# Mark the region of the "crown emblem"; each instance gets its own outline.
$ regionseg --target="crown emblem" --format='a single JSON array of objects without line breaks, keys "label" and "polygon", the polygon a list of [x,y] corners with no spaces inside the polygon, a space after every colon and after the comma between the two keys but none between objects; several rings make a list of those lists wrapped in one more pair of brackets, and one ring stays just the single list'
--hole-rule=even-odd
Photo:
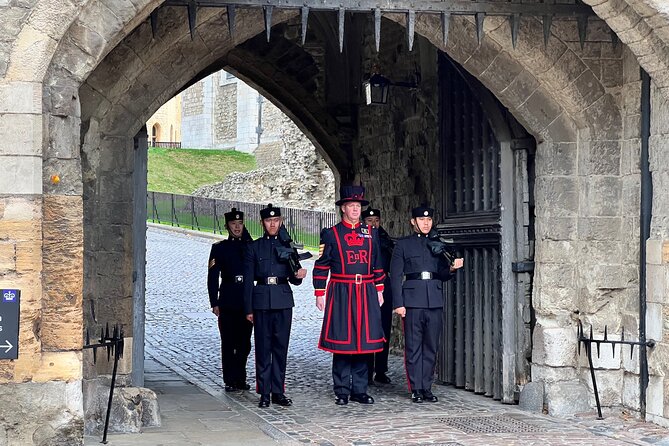
[{"label": "crown emblem", "polygon": [[362,246],[364,242],[364,238],[360,237],[359,237],[357,233],[353,232],[354,233],[347,233],[344,237],[344,238],[346,242],[349,246]]}]

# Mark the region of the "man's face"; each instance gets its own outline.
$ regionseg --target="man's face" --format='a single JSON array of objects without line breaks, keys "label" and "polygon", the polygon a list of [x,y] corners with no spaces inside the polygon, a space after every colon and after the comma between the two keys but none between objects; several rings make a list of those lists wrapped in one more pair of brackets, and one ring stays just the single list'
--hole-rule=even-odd
[{"label": "man's face", "polygon": [[228,222],[228,228],[229,232],[232,236],[236,238],[240,238],[243,232],[244,225],[243,220],[233,220]]},{"label": "man's face", "polygon": [[378,229],[380,225],[380,217],[376,216],[369,216],[364,219],[365,224],[366,224],[373,227]]},{"label": "man's face", "polygon": [[276,217],[272,217],[263,219],[262,222],[266,232],[271,236],[277,235],[279,230],[282,223],[282,217],[278,216]]},{"label": "man's face", "polygon": [[361,204],[358,202],[350,202],[342,205],[341,209],[346,219],[350,222],[358,222],[360,218],[361,212]]},{"label": "man's face", "polygon": [[432,228],[433,224],[432,217],[417,217],[411,219],[411,223],[416,231],[423,234],[428,234]]}]

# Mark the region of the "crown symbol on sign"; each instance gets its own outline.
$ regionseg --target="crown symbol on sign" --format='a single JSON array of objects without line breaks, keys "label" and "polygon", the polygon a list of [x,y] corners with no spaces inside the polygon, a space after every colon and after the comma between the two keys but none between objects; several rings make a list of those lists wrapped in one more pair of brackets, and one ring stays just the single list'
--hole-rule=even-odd
[{"label": "crown symbol on sign", "polygon": [[357,233],[347,233],[344,237],[345,240],[349,246],[362,246],[364,242],[364,238],[360,237]]}]

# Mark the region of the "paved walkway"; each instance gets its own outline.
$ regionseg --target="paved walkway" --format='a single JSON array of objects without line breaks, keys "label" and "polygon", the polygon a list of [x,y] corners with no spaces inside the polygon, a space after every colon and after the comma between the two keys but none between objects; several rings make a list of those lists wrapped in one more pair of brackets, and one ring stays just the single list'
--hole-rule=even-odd
[{"label": "paved walkway", "polygon": [[[296,302],[288,363],[286,393],[295,402],[291,408],[272,406],[268,409],[258,409],[258,396],[253,392],[224,393],[221,376],[219,338],[215,318],[209,308],[205,282],[206,265],[212,240],[203,237],[150,228],[148,233],[147,298],[146,314],[147,386],[158,392],[164,424],[162,428],[147,429],[146,433],[133,435],[109,435],[111,444],[158,444],[173,445],[310,443],[324,445],[416,445],[431,444],[472,446],[477,445],[669,445],[669,432],[656,426],[609,414],[604,421],[595,421],[593,413],[567,420],[529,413],[472,393],[444,386],[435,386],[434,392],[441,400],[436,404],[412,404],[409,400],[401,357],[391,357],[390,373],[393,385],[375,385],[369,390],[377,402],[372,406],[362,406],[355,403],[340,407],[334,405],[330,375],[331,355],[316,349],[322,314],[315,309],[310,277],[294,289]],[[249,363],[249,383],[254,384],[253,351]],[[150,435],[154,443],[138,443],[140,439]]]}]

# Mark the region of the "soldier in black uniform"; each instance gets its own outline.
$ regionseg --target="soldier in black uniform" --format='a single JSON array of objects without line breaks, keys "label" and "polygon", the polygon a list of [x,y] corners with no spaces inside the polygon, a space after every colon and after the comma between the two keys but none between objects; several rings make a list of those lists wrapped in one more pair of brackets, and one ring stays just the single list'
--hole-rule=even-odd
[{"label": "soldier in black uniform", "polygon": [[342,186],[341,199],[336,202],[342,212],[342,221],[333,227],[323,229],[321,233],[320,255],[315,264],[313,276],[317,309],[325,311],[319,343],[319,348],[333,353],[332,372],[337,405],[347,405],[350,399],[361,404],[373,404],[374,400],[368,393],[368,354],[382,351],[385,340],[381,320],[380,307],[383,303],[384,278],[377,229],[360,223],[361,206],[369,203],[363,198],[364,190],[361,186]]},{"label": "soldier in black uniform", "polygon": [[244,311],[243,282],[243,261],[247,245],[253,240],[244,225],[244,213],[233,208],[230,212],[224,214],[229,237],[212,245],[209,261],[208,278],[208,292],[212,311],[218,318],[218,324],[221,337],[223,376],[226,391],[247,390],[251,387],[246,382],[246,366],[251,347],[251,339],[252,325],[247,319]]},{"label": "soldier in black uniform", "polygon": [[382,266],[383,270],[386,275],[384,282],[384,302],[381,308],[382,325],[386,341],[384,342],[383,351],[369,355],[368,370],[368,378],[370,385],[374,381],[385,384],[391,384],[391,379],[387,376],[388,366],[389,343],[392,324],[392,297],[391,286],[389,277],[390,263],[394,246],[394,242],[390,236],[381,225],[381,213],[379,209],[374,209],[370,206],[362,212],[361,217],[364,223],[368,226],[376,228],[378,232],[381,251]]},{"label": "soldier in black uniform", "polygon": [[455,259],[452,265],[441,255],[434,252],[434,243],[442,243],[437,240],[429,240],[428,235],[432,229],[434,210],[426,206],[421,206],[413,209],[411,221],[415,234],[398,240],[394,249],[391,262],[391,284],[393,291],[393,308],[403,319],[405,342],[405,363],[411,395],[413,403],[437,402],[438,398],[431,391],[443,322],[443,308],[444,304],[443,281],[450,279],[455,271],[463,266],[463,258]]},{"label": "soldier in black uniform", "polygon": [[269,205],[259,212],[265,232],[263,236],[250,244],[244,262],[244,307],[248,320],[253,322],[254,328],[256,367],[256,392],[260,395],[259,408],[269,407],[271,394],[271,402],[283,406],[289,406],[293,403],[285,394],[285,375],[289,340],[292,321],[293,294],[289,283],[300,286],[307,270],[302,268],[294,275],[287,261],[280,260],[276,248],[282,245],[277,235],[282,224],[280,208]]}]

